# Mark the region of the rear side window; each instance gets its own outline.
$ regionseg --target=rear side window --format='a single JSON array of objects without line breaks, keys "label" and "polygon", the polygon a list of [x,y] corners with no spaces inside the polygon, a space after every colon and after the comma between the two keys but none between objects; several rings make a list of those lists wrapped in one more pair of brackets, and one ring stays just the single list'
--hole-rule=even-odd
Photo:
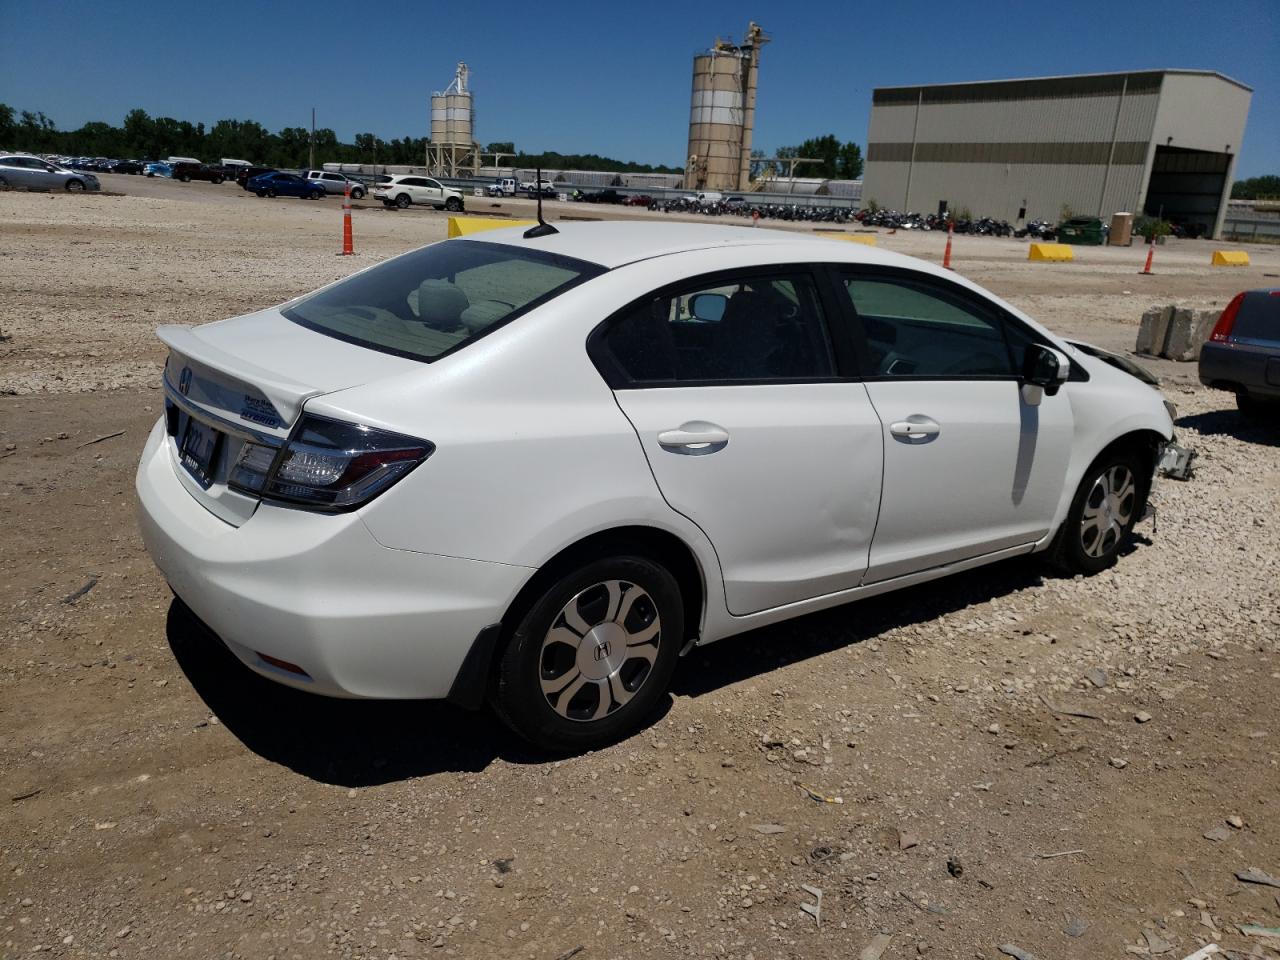
[{"label": "rear side window", "polygon": [[829,378],[836,375],[820,304],[813,281],[808,274],[724,277],[642,300],[616,319],[605,331],[601,344],[606,377],[614,386],[673,386],[685,383],[788,382]]},{"label": "rear side window", "polygon": [[869,355],[867,376],[879,378],[1000,378],[1016,376],[1003,319],[996,310],[986,310],[969,299],[942,288],[903,277],[871,277],[858,275],[846,277],[844,284],[866,338]]},{"label": "rear side window", "polygon": [[1232,339],[1251,340],[1280,341],[1280,291],[1254,291],[1247,294],[1244,298],[1231,333]]},{"label": "rear side window", "polygon": [[282,311],[287,318],[317,331],[367,348],[429,362],[458,348],[574,286],[605,271],[603,267],[578,260],[507,245],[467,240],[454,240],[437,243],[386,262],[315,293]]}]

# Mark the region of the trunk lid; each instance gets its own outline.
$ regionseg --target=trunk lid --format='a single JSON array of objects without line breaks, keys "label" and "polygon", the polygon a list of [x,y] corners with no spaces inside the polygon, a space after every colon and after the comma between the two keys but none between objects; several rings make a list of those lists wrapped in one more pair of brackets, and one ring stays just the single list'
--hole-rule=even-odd
[{"label": "trunk lid", "polygon": [[227,481],[247,442],[276,448],[284,443],[309,398],[425,369],[420,362],[356,346],[298,325],[273,309],[199,327],[168,325],[157,328],[157,335],[170,349],[164,372],[167,429],[177,475],[194,498],[218,517],[237,526],[252,516],[259,500],[227,486]]}]

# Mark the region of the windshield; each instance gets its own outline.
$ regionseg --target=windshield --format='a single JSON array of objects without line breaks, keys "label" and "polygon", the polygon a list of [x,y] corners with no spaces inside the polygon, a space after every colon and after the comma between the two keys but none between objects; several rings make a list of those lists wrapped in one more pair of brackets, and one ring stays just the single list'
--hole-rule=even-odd
[{"label": "windshield", "polygon": [[286,318],[312,329],[364,347],[428,362],[459,348],[581,282],[604,272],[604,267],[573,259],[507,245],[465,240],[451,240],[431,245],[394,259],[306,297],[283,311]]}]

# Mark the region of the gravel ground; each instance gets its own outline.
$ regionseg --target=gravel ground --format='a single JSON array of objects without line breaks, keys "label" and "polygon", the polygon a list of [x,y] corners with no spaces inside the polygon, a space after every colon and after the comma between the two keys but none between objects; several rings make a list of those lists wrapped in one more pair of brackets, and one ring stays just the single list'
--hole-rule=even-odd
[{"label": "gravel ground", "polygon": [[[1193,481],[1158,485],[1158,530],[1148,525],[1116,569],[1089,579],[1057,579],[1024,558],[766,629],[694,652],[681,665],[670,702],[644,733],[604,751],[556,762],[528,753],[488,717],[430,704],[332,702],[285,690],[247,673],[175,610],[133,527],[132,470],[160,403],[158,322],[202,322],[264,306],[445,233],[442,214],[357,210],[357,258],[340,259],[337,203],[252,199],[232,187],[104,178],[127,197],[0,194],[0,611],[0,956],[88,957],[567,957],[808,958],[999,957],[1002,944],[1052,958],[1181,957],[1212,941],[1241,956],[1280,957],[1280,940],[1241,931],[1280,925],[1280,888],[1236,878],[1250,867],[1280,879],[1280,428],[1244,426],[1226,395],[1200,389],[1187,365],[1152,362],[1180,410],[1179,437],[1200,452]],[[957,268],[1065,334],[1127,350],[1147,304],[1178,301],[1210,306],[1280,270],[1280,251],[1252,247],[1249,270],[1212,271],[1203,242],[1158,250],[1155,277],[1138,277],[1139,250],[1087,249],[1075,265],[1028,265],[1023,243],[956,238]],[[881,246],[939,259],[939,235],[879,235]],[[822,890],[821,924],[799,906],[816,898],[800,885]]]}]

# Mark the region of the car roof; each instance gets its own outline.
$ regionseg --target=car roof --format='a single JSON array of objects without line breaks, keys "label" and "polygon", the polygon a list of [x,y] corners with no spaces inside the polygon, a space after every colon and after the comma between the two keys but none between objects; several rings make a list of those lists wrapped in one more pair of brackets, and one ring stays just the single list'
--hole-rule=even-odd
[{"label": "car roof", "polygon": [[804,261],[866,263],[927,269],[929,265],[903,255],[882,251],[860,243],[841,242],[831,236],[794,231],[681,222],[633,221],[617,220],[593,222],[556,222],[557,234],[529,239],[522,236],[528,227],[501,228],[469,235],[466,240],[476,242],[496,242],[555,254],[594,263],[610,269],[643,260],[689,252],[730,247],[773,247],[786,258]]}]

